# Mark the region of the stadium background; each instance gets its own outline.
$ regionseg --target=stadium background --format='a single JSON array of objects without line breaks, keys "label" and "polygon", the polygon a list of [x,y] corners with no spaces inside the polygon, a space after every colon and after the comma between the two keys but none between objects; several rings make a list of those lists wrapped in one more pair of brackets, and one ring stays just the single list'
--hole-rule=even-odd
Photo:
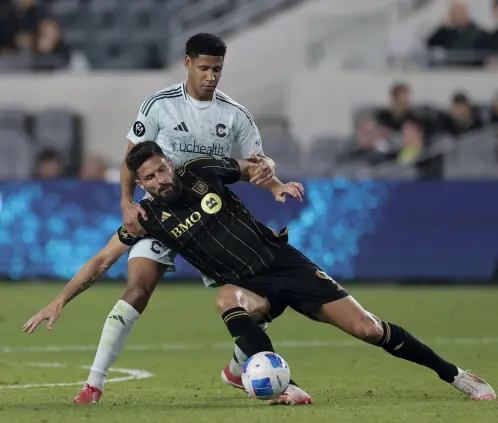
[{"label": "stadium background", "polygon": [[[61,37],[51,53],[20,49],[0,56],[4,71],[0,79],[0,109],[1,181],[0,276],[14,279],[69,278],[85,260],[101,248],[119,224],[118,168],[126,145],[125,136],[143,99],[160,88],[185,78],[182,49],[187,36],[202,30],[225,34],[229,48],[220,88],[253,112],[264,139],[265,152],[276,160],[280,177],[303,180],[309,193],[304,204],[275,205],[265,193],[245,187],[236,188],[259,217],[276,228],[290,224],[292,242],[337,278],[353,280],[425,280],[496,281],[498,257],[498,198],[493,193],[498,175],[496,126],[498,85],[492,61],[498,53],[498,44],[454,47],[461,40],[453,41],[450,50],[427,48],[426,38],[448,19],[451,1],[317,1],[110,1],[47,0],[36,3],[47,13],[45,17],[60,28]],[[390,108],[389,90],[399,82],[409,87],[413,111],[420,111],[422,144],[412,160],[402,161],[403,154],[414,141],[409,126],[368,128],[378,108]],[[463,92],[481,123],[455,132],[447,122],[453,94]],[[470,1],[470,19],[492,36],[498,17],[492,0]],[[181,262],[175,278],[182,280],[196,276],[192,269]],[[139,61],[153,46],[162,65]],[[114,278],[125,278],[124,259],[108,275]],[[363,155],[365,151],[381,156],[379,161]],[[372,140],[359,156],[357,147]],[[55,162],[55,174],[43,170]],[[71,58],[61,64],[62,51]]]},{"label": "stadium background", "polygon": [[[272,417],[221,385],[218,375],[232,349],[213,309],[213,290],[204,290],[195,270],[178,260],[178,271],[160,285],[117,365],[154,372],[155,378],[110,385],[101,408],[84,413],[66,407],[76,392],[75,386],[18,391],[11,386],[83,380],[87,373],[79,367],[91,363],[103,320],[123,290],[127,259],[121,259],[107,274],[118,283],[101,282],[72,303],[52,334],[41,331],[30,337],[19,332],[22,322],[51,299],[81,265],[104,245],[121,223],[119,168],[127,143],[125,137],[142,101],[157,90],[184,79],[183,50],[186,38],[199,31],[215,32],[229,45],[220,89],[251,110],[261,131],[265,152],[276,160],[278,176],[304,182],[306,201],[278,205],[267,193],[242,183],[234,187],[258,218],[274,228],[290,225],[290,241],[341,282],[367,307],[409,328],[451,359],[467,365],[496,385],[496,312],[498,269],[498,73],[498,8],[495,0],[468,0],[470,26],[461,10],[451,18],[454,1],[442,0],[12,0],[17,4],[41,7],[31,18],[31,26],[11,18],[10,1],[0,2],[0,280],[2,343],[0,354],[2,402],[0,421],[38,421],[43,413],[49,421],[85,421],[90,416],[108,421],[162,421],[165,408],[173,421],[218,421],[227,415],[246,418],[249,406],[257,421],[323,421],[332,414],[342,421],[415,422],[442,421],[496,421],[494,408],[466,408],[456,394],[408,365],[388,360],[338,333],[312,324],[290,312],[271,326],[271,335],[301,381],[312,388],[319,407],[312,414],[271,410]],[[49,22],[43,46],[35,36],[28,45],[15,36]],[[436,46],[427,41],[435,29],[445,26],[459,27]],[[34,368],[29,363],[48,360],[68,367]],[[397,102],[390,91],[401,84],[408,98]],[[431,286],[442,283],[464,285],[460,288]],[[412,282],[412,287],[393,287],[397,282]],[[187,306],[190,319],[181,319]]]}]

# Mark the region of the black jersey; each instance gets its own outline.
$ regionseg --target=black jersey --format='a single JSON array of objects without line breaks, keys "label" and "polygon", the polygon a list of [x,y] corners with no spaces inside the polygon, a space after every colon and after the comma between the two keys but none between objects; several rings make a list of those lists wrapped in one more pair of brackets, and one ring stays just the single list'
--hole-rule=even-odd
[{"label": "black jersey", "polygon": [[[255,219],[238,198],[226,185],[239,181],[241,177],[240,167],[235,159],[216,159],[212,157],[203,157],[189,161],[176,171],[182,185],[182,193],[173,203],[167,204],[158,199],[144,199],[140,203],[147,213],[148,220],[139,219],[148,236],[155,238],[183,257],[200,271],[220,283],[228,283],[265,272],[272,264],[275,258],[275,253],[283,244],[287,244],[287,229],[278,233]],[[130,236],[123,225],[118,231],[121,242],[131,246],[140,239]]]}]

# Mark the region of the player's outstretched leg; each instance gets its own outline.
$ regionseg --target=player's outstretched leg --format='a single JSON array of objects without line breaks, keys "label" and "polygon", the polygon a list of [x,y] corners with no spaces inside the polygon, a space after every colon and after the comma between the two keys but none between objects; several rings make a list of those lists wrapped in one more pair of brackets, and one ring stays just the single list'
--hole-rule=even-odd
[{"label": "player's outstretched leg", "polygon": [[[259,352],[266,351],[275,351],[270,339],[266,333],[256,322],[264,320],[267,316],[269,311],[269,306],[267,301],[263,298],[247,290],[231,285],[224,285],[219,291],[216,300],[217,309],[241,353],[240,358],[245,356],[245,360],[249,357]],[[292,380],[277,404],[288,405],[293,405],[312,404],[312,397],[302,389]],[[238,379],[232,377],[232,386],[238,384],[243,387],[239,375]],[[226,368],[222,373],[222,380],[225,372]]]},{"label": "player's outstretched leg", "polygon": [[127,288],[121,300],[117,302],[106,319],[96,354],[87,381],[78,395],[74,399],[74,403],[94,403],[98,402],[103,392],[105,381],[108,371],[124,348],[134,324],[144,310],[159,280],[166,271],[166,266],[146,258],[137,257],[130,260],[128,266],[128,275]]},{"label": "player's outstretched leg", "polygon": [[331,324],[364,341],[382,348],[387,352],[395,357],[410,361],[429,368],[436,372],[440,378],[468,396],[474,400],[496,400],[496,395],[492,387],[483,380],[445,360],[430,348],[403,328],[394,324],[382,320],[366,311],[353,297],[349,296],[323,305],[315,316],[318,321]]}]

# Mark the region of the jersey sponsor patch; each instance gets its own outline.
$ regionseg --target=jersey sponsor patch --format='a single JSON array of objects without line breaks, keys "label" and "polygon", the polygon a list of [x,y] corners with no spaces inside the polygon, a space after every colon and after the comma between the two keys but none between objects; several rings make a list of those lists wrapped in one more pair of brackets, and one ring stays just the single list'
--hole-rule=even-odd
[{"label": "jersey sponsor patch", "polygon": [[138,137],[142,137],[145,133],[145,127],[143,123],[139,121],[136,121],[133,126],[133,133]]},{"label": "jersey sponsor patch", "polygon": [[222,201],[221,199],[218,195],[213,193],[208,193],[210,194],[205,195],[201,201],[201,207],[204,212],[208,214],[215,214],[219,212],[221,210],[222,206]]},{"label": "jersey sponsor patch", "polygon": [[224,138],[228,135],[227,131],[227,127],[223,124],[219,123],[221,124],[217,124],[215,128],[216,134],[219,138]]}]

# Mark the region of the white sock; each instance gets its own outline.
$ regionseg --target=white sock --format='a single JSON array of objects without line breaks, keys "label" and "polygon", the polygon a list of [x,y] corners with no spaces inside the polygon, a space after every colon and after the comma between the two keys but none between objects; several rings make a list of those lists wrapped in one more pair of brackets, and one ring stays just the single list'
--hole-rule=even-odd
[{"label": "white sock", "polygon": [[[240,376],[242,372],[242,368],[246,362],[248,358],[246,354],[235,344],[234,351],[234,357],[230,360],[229,367],[230,372],[235,376]],[[258,325],[265,333],[267,331],[268,323],[264,323]]]},{"label": "white sock", "polygon": [[113,308],[108,316],[104,325],[96,354],[87,382],[91,386],[103,390],[106,376],[110,367],[115,361],[123,349],[129,336],[133,325],[140,315],[132,306],[123,300],[119,300]]}]

